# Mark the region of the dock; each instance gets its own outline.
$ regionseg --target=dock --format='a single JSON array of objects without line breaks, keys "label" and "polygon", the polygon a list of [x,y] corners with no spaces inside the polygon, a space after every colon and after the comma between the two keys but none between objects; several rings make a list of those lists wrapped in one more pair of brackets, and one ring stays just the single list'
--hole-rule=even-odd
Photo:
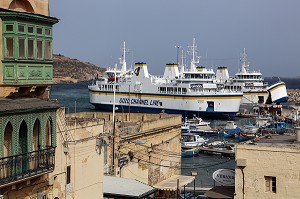
[{"label": "dock", "polygon": [[197,148],[199,149],[199,153],[215,154],[216,154],[228,157],[233,157],[235,156],[235,152],[232,150],[231,150],[224,148],[216,148],[202,147]]},{"label": "dock", "polygon": [[185,147],[185,149],[190,149],[197,148],[198,151],[199,149],[199,153],[203,153],[216,155],[220,155],[226,157],[234,157],[235,155],[235,154],[234,150],[232,150],[225,148],[214,148],[201,146],[199,147]]}]

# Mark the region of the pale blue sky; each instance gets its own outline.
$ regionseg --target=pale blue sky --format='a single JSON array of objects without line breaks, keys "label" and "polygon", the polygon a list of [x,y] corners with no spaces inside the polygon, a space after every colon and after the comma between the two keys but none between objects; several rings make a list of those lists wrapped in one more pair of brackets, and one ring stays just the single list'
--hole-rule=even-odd
[{"label": "pale blue sky", "polygon": [[[120,48],[124,40],[130,51],[127,55],[127,63],[147,62],[150,74],[162,74],[166,64],[176,62],[177,50],[174,46],[179,45],[186,51],[188,45],[192,45],[192,39],[195,38],[198,46],[198,55],[202,57],[199,65],[211,67],[215,69],[219,66],[228,66],[231,76],[240,68],[239,56],[245,47],[250,63],[250,69],[260,70],[265,77],[277,76],[284,77],[293,77],[300,76],[300,63],[298,59],[300,55],[300,0],[294,0],[161,0],[153,0],[149,1],[141,0],[50,0],[51,16],[59,18],[60,22],[54,26],[54,53],[59,53],[69,57],[93,63],[101,67],[114,66],[121,54]],[[191,57],[187,56],[188,63]]]}]

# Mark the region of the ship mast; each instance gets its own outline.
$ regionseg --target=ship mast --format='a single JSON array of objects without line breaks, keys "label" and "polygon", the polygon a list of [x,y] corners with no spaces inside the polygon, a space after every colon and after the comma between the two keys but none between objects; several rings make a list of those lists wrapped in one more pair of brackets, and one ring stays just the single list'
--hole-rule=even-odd
[{"label": "ship mast", "polygon": [[190,50],[189,52],[192,56],[191,64],[190,68],[192,72],[195,72],[196,70],[196,64],[200,63],[199,62],[200,57],[198,56],[197,55],[197,47],[195,43],[195,38],[193,38],[193,42],[192,46],[188,46],[188,47]]},{"label": "ship mast", "polygon": [[247,60],[247,56],[245,48],[244,47],[243,53],[241,55],[241,60],[242,64],[241,73],[247,73],[249,65],[248,61]]},{"label": "ship mast", "polygon": [[126,52],[128,52],[128,49],[126,49],[125,42],[124,40],[123,45],[122,49],[121,47],[122,53],[122,57],[120,59],[120,63],[122,66],[121,70],[123,74],[124,73],[125,73],[127,69],[126,62]]}]

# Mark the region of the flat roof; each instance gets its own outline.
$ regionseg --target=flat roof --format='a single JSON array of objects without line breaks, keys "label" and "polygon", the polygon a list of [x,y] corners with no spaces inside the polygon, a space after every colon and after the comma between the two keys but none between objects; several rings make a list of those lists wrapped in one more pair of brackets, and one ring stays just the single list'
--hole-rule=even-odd
[{"label": "flat roof", "polygon": [[[178,175],[174,175],[169,178],[160,182],[160,183],[154,185],[155,188],[162,190],[170,190],[175,191],[178,187],[179,189],[184,186],[185,186],[190,183],[195,179],[195,176],[190,176]],[[179,184],[176,183],[179,182]]]},{"label": "flat roof", "polygon": [[57,109],[61,107],[61,106],[58,101],[44,100],[36,98],[0,98],[0,114],[4,114],[20,112],[24,112],[40,110],[51,109]]},{"label": "flat roof", "polygon": [[265,136],[261,137],[252,142],[245,142],[250,145],[266,146],[273,147],[277,147],[282,146],[296,149],[300,149],[300,141],[299,143],[296,139],[296,135],[294,134],[283,134],[285,135],[271,134],[273,135]]},{"label": "flat roof", "polygon": [[130,179],[117,177],[113,176],[104,176],[103,185],[103,192],[104,196],[112,196],[122,198],[143,198],[154,193],[157,189],[153,187],[143,183],[137,180]]}]

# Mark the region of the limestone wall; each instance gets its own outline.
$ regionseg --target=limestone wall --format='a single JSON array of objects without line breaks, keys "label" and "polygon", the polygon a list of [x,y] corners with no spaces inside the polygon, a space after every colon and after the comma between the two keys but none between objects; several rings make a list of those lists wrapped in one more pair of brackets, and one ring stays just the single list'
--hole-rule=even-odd
[{"label": "limestone wall", "polygon": [[[236,147],[236,159],[246,159],[246,165],[242,170],[242,167],[236,167],[235,188],[235,192],[236,194],[235,199],[252,198],[264,198],[266,199],[271,198],[275,199],[290,198],[288,199],[298,198],[300,194],[300,155],[300,151],[299,147],[293,147],[285,145],[276,146],[248,145],[238,144]],[[265,176],[269,176],[276,177],[276,193],[266,191],[266,187]],[[244,191],[244,197],[242,196]]]},{"label": "limestone wall", "polygon": [[[67,119],[67,127],[70,131],[66,132],[60,125],[57,129],[57,144],[55,160],[55,169],[52,177],[54,182],[53,187],[53,197],[64,198],[68,199],[69,198],[103,198],[103,154],[103,148],[96,147],[96,139],[103,133],[104,125],[104,121],[100,119],[91,118],[79,119]],[[70,133],[73,139],[65,144],[62,133]],[[69,184],[66,184],[67,166],[70,166],[71,180]],[[57,114],[57,120],[62,119],[63,115],[60,113]],[[64,111],[64,110],[61,109],[57,111]]]}]

